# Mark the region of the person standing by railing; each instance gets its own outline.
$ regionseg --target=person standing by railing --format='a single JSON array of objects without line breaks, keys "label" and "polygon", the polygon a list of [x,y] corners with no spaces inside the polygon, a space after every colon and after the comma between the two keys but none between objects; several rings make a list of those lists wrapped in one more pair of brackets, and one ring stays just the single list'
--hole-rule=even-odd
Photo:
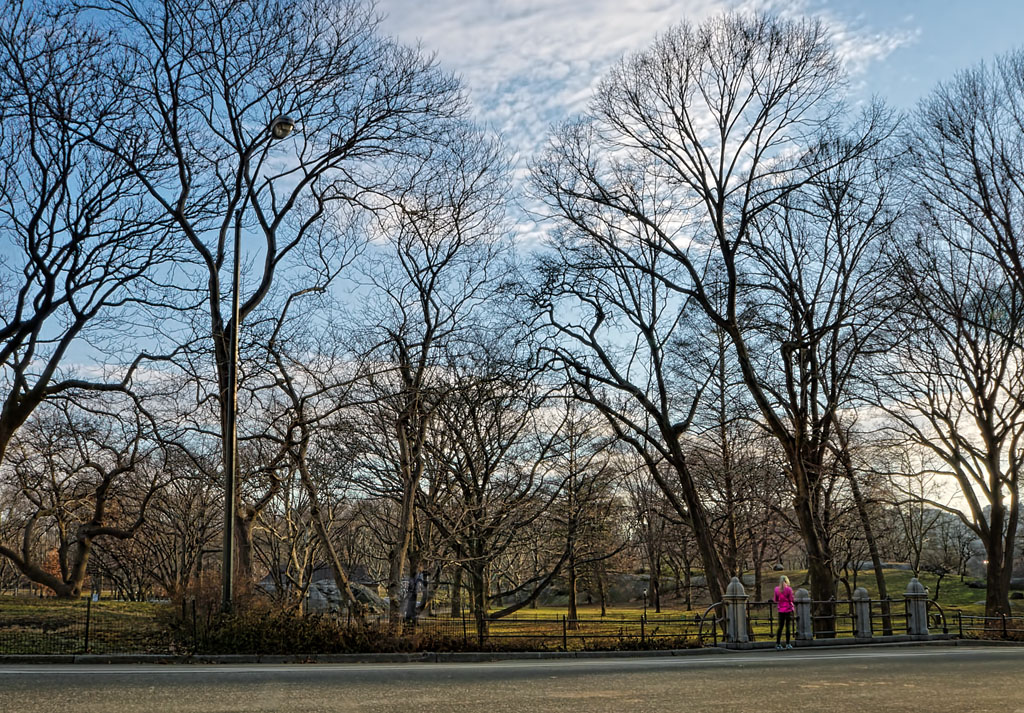
[{"label": "person standing by railing", "polygon": [[[782,575],[775,590],[773,599],[777,606],[778,616],[778,625],[776,633],[777,644],[775,650],[792,649],[790,641],[791,633],[791,624],[795,608],[794,601],[794,593],[787,576]],[[785,628],[786,640],[785,648],[781,642],[783,628]]]}]

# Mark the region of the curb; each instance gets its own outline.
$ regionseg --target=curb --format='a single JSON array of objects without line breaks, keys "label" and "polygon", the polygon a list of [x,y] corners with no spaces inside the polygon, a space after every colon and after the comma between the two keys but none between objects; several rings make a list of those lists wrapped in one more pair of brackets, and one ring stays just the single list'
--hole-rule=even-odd
[{"label": "curb", "polygon": [[346,664],[405,663],[473,663],[521,660],[631,658],[682,656],[729,653],[726,649],[704,648],[632,651],[626,650],[569,652],[553,651],[502,652],[436,652],[357,654],[252,655],[236,654],[214,655],[112,654],[40,655],[0,655],[0,666],[11,664],[250,664],[258,663],[271,664],[335,663]]},{"label": "curb", "polygon": [[[193,656],[148,654],[11,655],[0,655],[0,666],[15,664],[109,664],[120,665],[143,664],[304,664],[469,663],[532,660],[578,660],[693,656],[774,651],[774,644],[770,642],[755,642],[728,648],[720,644],[716,647],[635,651],[627,650],[565,652],[557,651],[495,652],[438,652],[354,654],[260,655],[197,655]],[[859,639],[822,640],[802,643],[793,650],[857,648],[897,648],[926,646],[977,647],[1024,647],[1024,643],[1011,641],[960,639],[944,636],[925,640],[908,637],[893,637],[896,641],[870,641]]]},{"label": "curb", "polygon": [[[792,642],[794,650],[825,648],[843,648],[853,646],[895,646],[948,644],[956,640],[956,636],[952,634],[937,634],[925,636],[905,635],[882,636],[867,638],[845,638],[802,640]],[[760,641],[756,642],[732,643],[718,643],[716,647],[734,651],[775,650],[775,643],[771,641]]]}]

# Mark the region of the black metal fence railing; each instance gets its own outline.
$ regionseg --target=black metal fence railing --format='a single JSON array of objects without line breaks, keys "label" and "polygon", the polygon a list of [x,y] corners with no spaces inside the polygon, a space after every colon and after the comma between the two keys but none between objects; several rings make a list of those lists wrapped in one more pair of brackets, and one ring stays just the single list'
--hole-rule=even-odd
[{"label": "black metal fence railing", "polygon": [[956,610],[952,617],[951,628],[955,625],[955,632],[962,638],[1010,640],[1015,641],[1024,641],[1024,616],[1003,615],[995,617],[968,615]]},{"label": "black metal fence railing", "polygon": [[318,653],[432,650],[545,650],[664,649],[700,646],[701,616],[643,614],[632,617],[614,616],[571,619],[565,616],[533,616],[522,614],[491,621],[481,628],[470,614],[461,617],[429,616],[391,626],[386,616],[371,615],[360,624],[346,614],[287,614],[272,612],[263,617],[242,615],[227,623],[216,611],[204,611],[191,600],[177,606],[103,602],[41,600],[2,598],[0,602],[0,655],[23,654],[67,655],[91,654]]},{"label": "black metal fence railing", "polygon": [[[414,625],[415,631],[429,635],[437,633],[453,635],[466,647],[518,650],[589,650],[615,648],[678,648],[699,646],[701,618],[697,616],[679,616],[644,614],[637,617],[591,617],[571,619],[566,616],[537,615],[517,615],[487,622],[481,629],[474,618],[421,617]],[[380,618],[379,625],[386,626],[386,620]]]},{"label": "black metal fence railing", "polygon": [[[811,625],[815,638],[842,638],[857,637],[856,599],[811,600]],[[859,600],[869,607],[872,636],[895,635],[904,635],[910,632],[909,613],[906,600],[888,598],[884,600],[873,599]],[[770,601],[746,602],[748,636],[751,641],[765,641],[775,638],[778,624],[778,615],[775,603]],[[936,602],[928,600],[929,625],[934,633],[954,633],[943,609]],[[796,637],[796,614],[790,620],[791,636]]]},{"label": "black metal fence railing", "polygon": [[724,630],[726,623],[725,615],[718,615],[723,608],[720,603],[710,605],[699,618],[698,641],[698,645],[703,646],[710,645],[717,646],[719,639],[719,632]]},{"label": "black metal fence railing", "polygon": [[89,598],[70,601],[9,597],[0,599],[0,654],[28,654],[69,655],[87,653],[107,654],[120,653],[170,653],[175,651],[172,635],[153,617],[154,605],[99,602],[95,603]]},{"label": "black metal fence railing", "polygon": [[[470,614],[459,617],[429,616],[391,626],[386,616],[372,616],[361,625],[344,615],[325,614],[299,615],[272,614],[273,621],[242,617],[228,625],[214,612],[201,613],[191,600],[179,606],[110,602],[37,600],[0,597],[0,655],[18,654],[75,655],[81,654],[334,653],[351,651],[478,650],[542,650],[663,649],[716,645],[723,637],[726,623],[721,608],[710,607],[702,614],[589,617],[573,619],[563,616],[520,614],[487,623],[481,628]],[[1024,641],[1024,616],[983,617],[945,610],[929,601],[928,620],[930,632],[956,634],[963,638],[982,638]],[[811,603],[815,638],[844,638],[858,635],[854,600],[831,600]],[[872,635],[905,634],[909,632],[909,615],[904,601],[896,600],[868,600]],[[751,641],[775,640],[778,614],[773,602],[747,602],[747,634]],[[792,624],[791,636],[796,637],[796,623]]]}]

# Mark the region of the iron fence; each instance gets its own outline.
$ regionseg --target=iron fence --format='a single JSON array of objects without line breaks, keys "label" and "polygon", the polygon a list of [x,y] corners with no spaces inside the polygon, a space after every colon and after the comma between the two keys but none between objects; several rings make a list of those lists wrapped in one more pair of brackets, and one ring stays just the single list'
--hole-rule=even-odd
[{"label": "iron fence", "polygon": [[[702,614],[583,617],[520,614],[479,624],[471,615],[422,617],[392,625],[385,615],[372,615],[359,624],[346,614],[312,614],[287,620],[294,630],[287,638],[264,634],[246,643],[244,653],[319,653],[352,651],[473,650],[545,650],[660,649],[693,647],[717,644],[725,622],[714,605]],[[165,605],[156,613],[154,606],[90,601],[56,602],[0,597],[0,654],[190,654],[243,652],[231,637],[251,635],[245,620],[226,632],[216,611],[201,612],[193,600],[176,607]],[[972,638],[1024,640],[1024,616],[984,617],[944,611],[937,603],[928,602],[929,630]],[[815,638],[856,637],[857,629],[854,600],[830,600],[811,602]],[[909,633],[909,618],[904,601],[868,599],[872,636]],[[748,637],[752,641],[775,640],[778,614],[773,601],[746,603]]]},{"label": "iron fence", "polygon": [[[615,648],[682,648],[700,646],[701,616],[662,615],[646,613],[636,617],[615,616],[575,618],[563,616],[519,614],[479,624],[472,616],[455,617],[425,616],[405,625],[405,630],[433,636],[452,637],[466,648],[517,650],[589,650]],[[374,622],[377,626],[387,627],[386,617],[379,617]]]},{"label": "iron fence", "polygon": [[71,655],[86,653],[108,654],[129,653],[175,653],[173,637],[153,616],[152,605],[96,602],[89,598],[70,601],[41,600],[32,598],[0,597],[0,654],[26,654]]},{"label": "iron fence", "polygon": [[953,616],[957,634],[962,638],[1007,640],[1016,641],[1024,641],[1024,616],[1004,615],[993,617],[968,615],[956,610]]},{"label": "iron fence", "polygon": [[[431,650],[556,650],[645,649],[699,647],[702,618],[691,616],[644,614],[633,617],[619,616],[569,618],[565,616],[519,614],[478,625],[473,617],[426,616],[392,624],[385,615],[371,615],[358,622],[349,613],[295,615],[269,612],[266,617],[240,615],[233,623],[190,599],[179,606],[164,605],[155,613],[152,605],[98,602],[87,599],[64,602],[0,597],[0,655],[20,654],[71,655],[85,654],[324,653]],[[274,622],[264,620],[280,616],[281,627],[275,631]]]},{"label": "iron fence", "polygon": [[[811,624],[815,638],[857,638],[856,600],[848,599],[810,600]],[[906,600],[888,598],[859,600],[869,607],[872,636],[895,635],[904,635],[910,632],[909,613]],[[746,602],[748,636],[750,641],[764,641],[774,639],[779,621],[775,601]],[[928,603],[929,623],[934,632],[951,633],[950,625],[941,606],[929,599]],[[795,638],[796,630],[795,615],[790,618],[791,633]]]}]

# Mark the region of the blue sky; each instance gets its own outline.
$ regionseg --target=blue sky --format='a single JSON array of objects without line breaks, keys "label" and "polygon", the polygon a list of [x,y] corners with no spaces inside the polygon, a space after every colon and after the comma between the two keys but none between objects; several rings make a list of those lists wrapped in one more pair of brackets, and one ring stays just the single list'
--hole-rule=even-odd
[{"label": "blue sky", "polygon": [[660,30],[685,18],[695,23],[715,13],[733,9],[769,11],[784,15],[820,17],[833,31],[836,45],[851,72],[855,100],[876,94],[898,108],[908,109],[940,80],[950,77],[956,70],[1022,45],[1020,32],[1024,25],[1024,3],[1013,0],[866,0],[858,1],[798,0],[379,0],[378,9],[387,16],[383,28],[407,43],[420,42],[425,50],[436,52],[441,65],[460,74],[469,87],[478,118],[503,134],[506,143],[526,158],[542,144],[549,126],[580,111],[585,105],[594,84],[622,53],[645,48]]}]

